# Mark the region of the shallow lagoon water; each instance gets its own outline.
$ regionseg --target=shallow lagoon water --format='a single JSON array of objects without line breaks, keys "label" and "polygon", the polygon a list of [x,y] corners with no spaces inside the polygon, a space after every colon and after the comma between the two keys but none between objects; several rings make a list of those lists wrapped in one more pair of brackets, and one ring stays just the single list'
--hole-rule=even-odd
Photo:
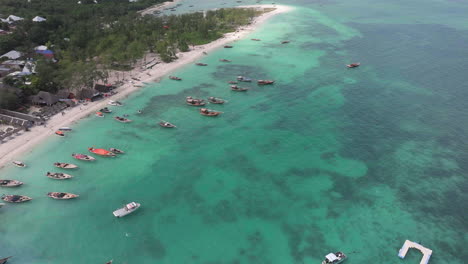
[{"label": "shallow lagoon water", "polygon": [[[233,43],[234,49],[220,49],[199,60],[209,64],[206,68],[189,64],[173,74],[184,78],[180,83],[166,79],[147,86],[124,101],[125,107],[112,107],[116,114],[129,114],[134,123],[120,124],[108,116],[101,118],[90,117],[73,126],[75,130],[64,138],[51,137],[23,159],[30,166],[26,169],[8,168],[0,171],[0,178],[14,178],[26,183],[14,192],[30,196],[35,200],[24,204],[6,206],[0,210],[0,256],[14,255],[13,263],[104,263],[111,259],[118,263],[319,263],[327,253],[340,250],[349,254],[348,263],[419,263],[420,254],[412,250],[404,261],[397,258],[397,253],[405,239],[420,242],[434,251],[431,263],[464,263],[468,256],[463,246],[467,244],[467,156],[466,71],[468,60],[465,44],[468,36],[462,22],[466,1],[418,1],[402,4],[400,0],[375,3],[355,1],[297,1],[285,3],[300,7],[290,13],[274,17],[245,39]],[[218,119],[199,116],[198,108],[184,105],[184,97],[218,96],[228,100],[228,104],[208,106],[224,112]],[[71,159],[72,152],[86,153],[89,146],[124,149],[127,153],[114,159],[99,158],[93,164]],[[252,87],[246,94],[229,91],[228,80],[233,80],[238,74],[257,79],[276,79],[274,86],[244,85]],[[46,171],[55,171],[52,162],[72,162],[81,166],[70,181],[54,181],[45,177]],[[130,200],[142,203],[141,210],[125,218],[115,219],[111,212]],[[79,200],[57,201],[44,196],[48,191],[64,191],[80,194]],[[156,123],[163,118],[177,125],[176,129],[162,129]],[[357,60],[363,64],[360,68],[349,70],[343,65]],[[199,3],[200,8],[212,7],[213,1]],[[220,58],[231,59],[231,63],[218,62]],[[292,40],[289,44],[279,44],[284,39]],[[133,114],[143,108],[143,115]]]}]

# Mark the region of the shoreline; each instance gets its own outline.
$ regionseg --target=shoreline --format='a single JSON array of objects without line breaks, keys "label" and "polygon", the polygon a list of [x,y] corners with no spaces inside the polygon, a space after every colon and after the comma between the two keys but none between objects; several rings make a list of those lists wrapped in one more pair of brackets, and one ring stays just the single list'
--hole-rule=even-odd
[{"label": "shoreline", "polygon": [[[242,6],[239,8],[276,8],[273,10],[263,14],[255,18],[250,25],[239,28],[233,32],[224,34],[224,36],[210,43],[194,47],[190,51],[177,53],[178,60],[168,63],[161,62],[150,69],[140,70],[136,67],[130,72],[138,74],[130,77],[141,79],[137,81],[128,82],[115,89],[116,94],[95,102],[91,102],[86,105],[78,105],[70,109],[65,109],[65,115],[58,114],[50,118],[47,122],[46,127],[40,126],[33,127],[28,131],[0,145],[0,170],[16,159],[21,160],[19,157],[25,153],[29,153],[40,143],[50,136],[54,136],[54,132],[61,127],[69,126],[93,114],[100,109],[107,106],[108,100],[120,100],[126,98],[132,93],[142,88],[143,83],[155,82],[172,72],[202,57],[207,53],[219,48],[229,43],[244,37],[253,31],[267,20],[275,15],[291,11],[292,7],[281,5],[252,5],[248,6]],[[174,2],[165,2],[160,8],[167,3],[176,3]]]},{"label": "shoreline", "polygon": [[177,5],[181,0],[174,0],[172,1],[168,1],[158,4],[155,5],[145,9],[138,12],[139,13],[143,16],[146,15],[151,15],[153,12],[158,11],[173,5]]}]

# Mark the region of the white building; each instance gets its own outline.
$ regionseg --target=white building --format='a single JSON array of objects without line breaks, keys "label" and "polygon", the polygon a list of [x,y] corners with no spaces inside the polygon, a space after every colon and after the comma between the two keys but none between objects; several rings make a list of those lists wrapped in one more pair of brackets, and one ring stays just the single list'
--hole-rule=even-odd
[{"label": "white building", "polygon": [[42,17],[38,16],[35,17],[31,20],[34,22],[42,22],[46,21],[46,19]]}]

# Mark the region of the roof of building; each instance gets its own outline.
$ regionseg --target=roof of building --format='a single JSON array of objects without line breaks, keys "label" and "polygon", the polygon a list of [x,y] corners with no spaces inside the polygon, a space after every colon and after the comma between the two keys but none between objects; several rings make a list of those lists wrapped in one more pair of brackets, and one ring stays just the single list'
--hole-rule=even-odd
[{"label": "roof of building", "polygon": [[31,20],[34,22],[42,22],[47,20],[48,19],[38,16],[35,17]]},{"label": "roof of building", "polygon": [[48,48],[48,47],[44,45],[39,45],[41,46],[37,46],[33,49],[37,51],[38,50],[47,50]]},{"label": "roof of building", "polygon": [[20,58],[22,55],[22,53],[14,50],[13,50],[9,52],[0,56],[0,58],[2,57],[6,57],[13,60]]}]

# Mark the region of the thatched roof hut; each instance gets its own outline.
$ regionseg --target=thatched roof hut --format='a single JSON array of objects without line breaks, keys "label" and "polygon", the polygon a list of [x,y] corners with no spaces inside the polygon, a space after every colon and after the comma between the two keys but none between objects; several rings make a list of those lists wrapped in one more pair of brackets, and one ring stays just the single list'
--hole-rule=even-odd
[{"label": "thatched roof hut", "polygon": [[36,95],[31,97],[31,100],[33,104],[41,104],[52,105],[58,102],[58,97],[48,92],[42,91],[41,91]]}]

